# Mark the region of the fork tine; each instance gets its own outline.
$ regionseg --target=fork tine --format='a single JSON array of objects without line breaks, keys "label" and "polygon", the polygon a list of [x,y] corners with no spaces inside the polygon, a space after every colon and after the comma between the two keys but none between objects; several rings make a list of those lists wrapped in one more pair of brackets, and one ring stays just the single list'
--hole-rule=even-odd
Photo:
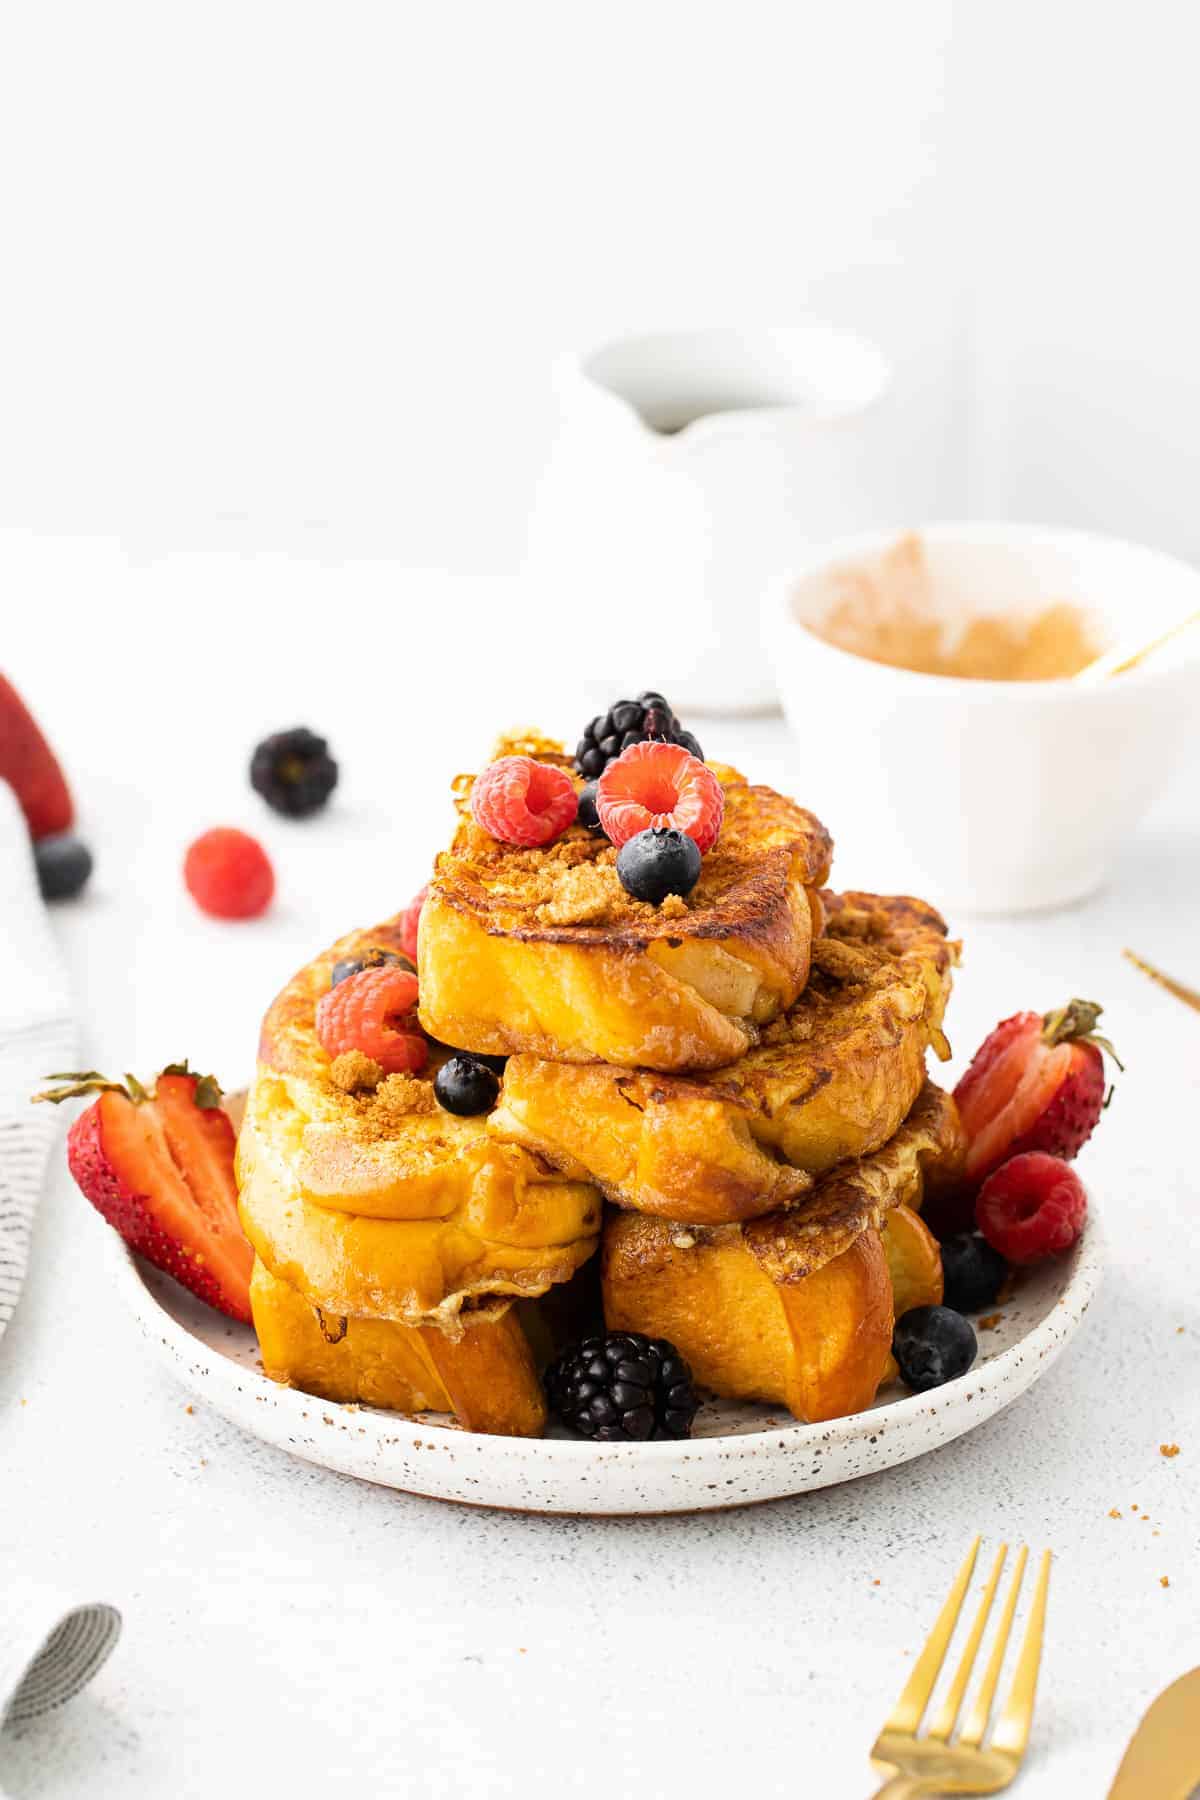
[{"label": "fork tine", "polygon": [[1028,1548],[1022,1545],[1001,1618],[997,1635],[986,1669],[983,1681],[956,1741],[964,1747],[979,1748],[986,1732],[994,1697],[1005,1655],[1028,1557]]},{"label": "fork tine", "polygon": [[886,1723],[885,1730],[899,1732],[916,1732],[940,1672],[972,1576],[981,1539],[977,1536],[956,1576],[943,1607],[898,1701]]},{"label": "fork tine", "polygon": [[1002,1544],[999,1549],[958,1667],[939,1713],[928,1729],[928,1737],[936,1741],[948,1741],[953,1731],[992,1605],[994,1597],[1007,1555],[1007,1544]]},{"label": "fork tine", "polygon": [[991,1747],[1019,1758],[1026,1748],[1033,1715],[1043,1639],[1051,1559],[1050,1551],[1044,1551],[1041,1561],[1039,1574],[1021,1651],[1007,1700],[992,1737]]}]

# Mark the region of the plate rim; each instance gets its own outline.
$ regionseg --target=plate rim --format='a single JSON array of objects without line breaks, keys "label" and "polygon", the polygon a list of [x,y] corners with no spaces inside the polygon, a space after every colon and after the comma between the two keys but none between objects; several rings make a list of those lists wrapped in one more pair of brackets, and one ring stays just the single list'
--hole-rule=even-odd
[{"label": "plate rim", "polygon": [[[188,1330],[157,1297],[145,1278],[142,1261],[116,1232],[112,1232],[120,1289],[143,1334],[168,1341],[177,1361],[185,1361],[203,1352],[219,1357],[285,1409],[315,1406],[361,1422],[364,1412],[380,1433],[394,1419],[393,1441],[409,1427],[418,1432],[445,1433],[457,1446],[486,1448],[490,1454],[522,1459],[532,1456],[549,1469],[630,1461],[666,1468],[681,1463],[723,1462],[760,1452],[768,1438],[781,1453],[829,1443],[831,1436],[848,1444],[918,1419],[940,1400],[965,1404],[1004,1386],[1021,1359],[1030,1358],[1036,1366],[1071,1339],[1097,1296],[1104,1264],[1105,1237],[1091,1210],[1083,1233],[1072,1252],[1075,1262],[1062,1289],[1041,1321],[1006,1349],[943,1388],[904,1395],[877,1407],[824,1422],[808,1423],[790,1419],[763,1429],[685,1439],[630,1443],[600,1443],[586,1439],[535,1438],[473,1432],[439,1423],[437,1419],[332,1401],[275,1382],[259,1369],[239,1364]],[[1036,1374],[1012,1393],[1014,1400],[1038,1379]],[[254,1330],[231,1318],[230,1326]]]}]

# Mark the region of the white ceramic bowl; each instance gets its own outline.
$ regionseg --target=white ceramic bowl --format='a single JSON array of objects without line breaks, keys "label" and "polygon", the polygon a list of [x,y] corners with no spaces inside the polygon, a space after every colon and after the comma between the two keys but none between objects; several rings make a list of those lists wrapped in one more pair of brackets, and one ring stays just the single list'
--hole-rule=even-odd
[{"label": "white ceramic bowl", "polygon": [[[892,531],[830,543],[768,596],[765,629],[781,698],[804,759],[818,769],[834,758],[853,768],[855,828],[887,842],[900,838],[913,869],[940,904],[958,910],[1008,913],[1066,905],[1102,885],[1118,851],[1162,786],[1200,709],[1200,652],[1193,632],[1162,660],[1090,688],[1067,679],[1042,682],[970,681],[899,670],[841,651],[806,628],[828,609],[838,570],[873,564],[896,544],[898,533]],[[1054,601],[1075,601],[1089,614],[1105,646],[1144,632],[1146,638],[1200,607],[1200,571],[1167,555],[1128,543],[1077,532],[1005,523],[932,525],[920,529],[938,612],[948,620],[989,612],[1034,613]]]}]

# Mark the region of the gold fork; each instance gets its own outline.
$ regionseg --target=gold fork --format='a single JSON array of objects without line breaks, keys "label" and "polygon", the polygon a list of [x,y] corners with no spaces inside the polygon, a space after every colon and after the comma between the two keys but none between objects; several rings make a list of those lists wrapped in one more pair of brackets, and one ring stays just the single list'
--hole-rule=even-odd
[{"label": "gold fork", "polygon": [[917,1735],[954,1633],[973,1574],[981,1540],[975,1539],[902,1693],[872,1749],[871,1760],[878,1770],[891,1776],[878,1791],[877,1800],[900,1800],[927,1794],[984,1794],[999,1791],[1014,1780],[1026,1748],[1033,1714],[1042,1647],[1051,1558],[1049,1550],[1043,1553],[1024,1639],[1006,1702],[985,1749],[984,1743],[1028,1559],[1027,1547],[1021,1547],[981,1684],[957,1733],[956,1727],[1007,1556],[1007,1545],[1000,1546],[946,1698],[924,1735]]}]

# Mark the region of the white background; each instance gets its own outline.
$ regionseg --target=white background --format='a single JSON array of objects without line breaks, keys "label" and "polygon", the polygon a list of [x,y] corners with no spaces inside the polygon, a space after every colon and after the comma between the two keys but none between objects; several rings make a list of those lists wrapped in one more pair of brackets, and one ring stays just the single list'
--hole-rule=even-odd
[{"label": "white background", "polygon": [[[78,7],[42,2],[0,14],[0,661],[43,715],[70,771],[98,868],[87,899],[55,914],[79,996],[88,1062],[147,1070],[184,1053],[236,1081],[267,998],[313,947],[407,899],[443,829],[445,780],[521,714],[567,730],[582,717],[595,619],[571,619],[548,646],[523,637],[526,521],[556,440],[552,355],[628,328],[830,315],[878,335],[897,358],[908,451],[896,479],[914,513],[1010,512],[1129,533],[1197,558],[1200,266],[1194,245],[1199,25],[1183,5],[707,4]],[[866,1747],[970,1532],[1007,1533],[1060,1551],[1030,1795],[1096,1795],[1153,1692],[1195,1659],[1196,1395],[1194,1020],[1120,962],[1126,941],[1195,981],[1196,789],[1178,783],[1127,850],[1108,893],[1058,918],[972,925],[951,1027],[960,1060],[1000,1013],[1095,991],[1131,1070],[1084,1168],[1112,1241],[1110,1280],[1084,1335],[1021,1406],[934,1458],[806,1501],[698,1521],[575,1524],[466,1514],[310,1471],[185,1404],[96,1279],[101,1228],[59,1170],[37,1228],[31,1285],[0,1354],[0,1556],[121,1602],[128,1635],[92,1693],[2,1751],[0,1779],[27,1800],[250,1794],[582,1795],[800,1789],[828,1800],[867,1791]],[[273,914],[241,929],[199,919],[178,882],[182,847],[199,828],[227,820],[261,832],[280,873]],[[302,718],[330,732],[346,772],[333,810],[311,828],[272,819],[245,786],[244,761],[257,735]],[[780,726],[703,728],[705,745],[803,797],[805,781]],[[879,865],[848,809],[835,819],[839,881],[902,886],[904,870]],[[631,683],[670,681],[629,645]]]},{"label": "white background", "polygon": [[0,39],[0,526],[115,536],[136,560],[181,547],[279,549],[332,558],[384,555],[407,567],[492,575],[521,569],[531,502],[555,440],[551,355],[631,328],[688,323],[784,322],[807,310],[860,325],[896,353],[908,439],[903,472],[914,513],[1000,513],[1095,526],[1198,554],[1200,262],[1194,233],[1200,22],[1183,0],[1126,5],[780,0],[612,0],[605,7],[447,0],[437,5],[63,4],[6,8]]}]

